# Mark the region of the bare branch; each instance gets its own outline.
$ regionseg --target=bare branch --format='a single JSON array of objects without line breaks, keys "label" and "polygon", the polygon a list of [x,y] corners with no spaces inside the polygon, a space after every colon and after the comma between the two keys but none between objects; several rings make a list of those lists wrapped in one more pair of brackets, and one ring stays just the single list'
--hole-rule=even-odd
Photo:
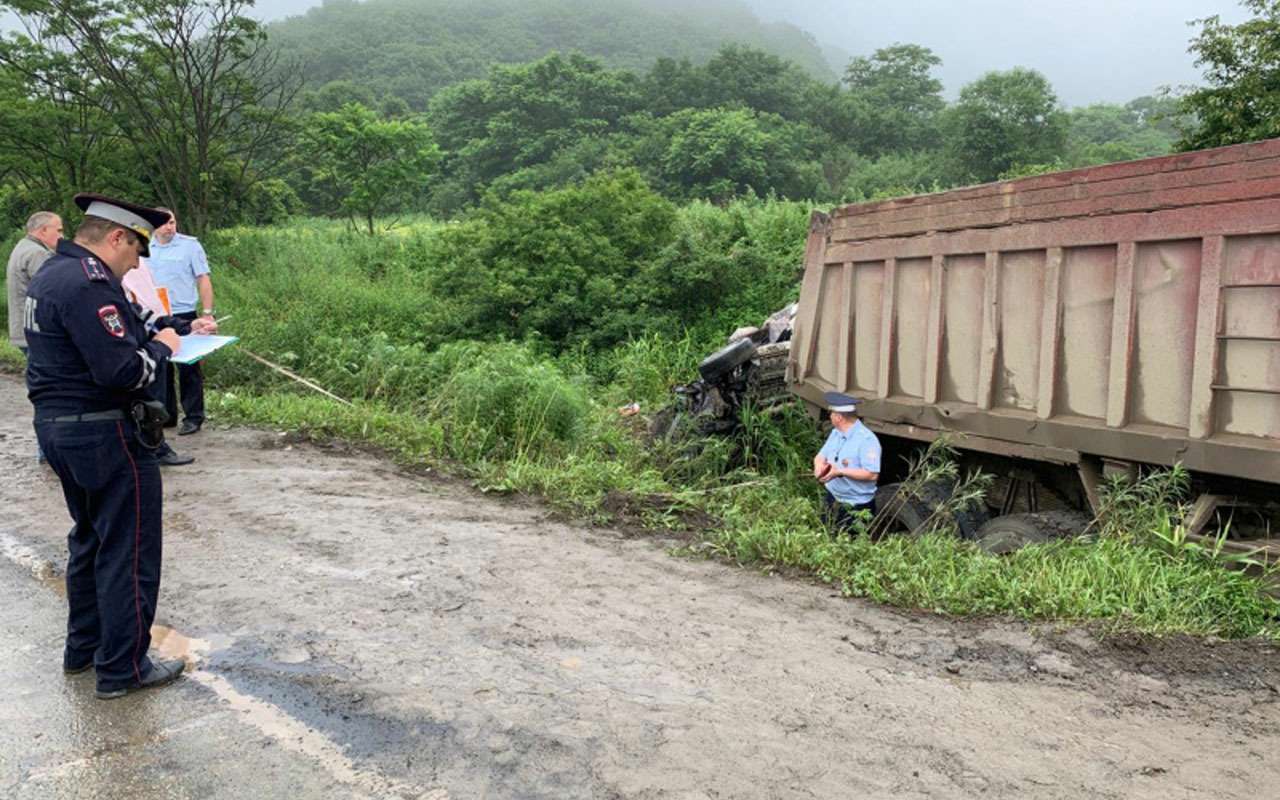
[{"label": "bare branch", "polygon": [[26,33],[25,42],[9,36],[0,46],[0,62],[78,123],[41,152],[14,139],[15,144],[45,159],[56,158],[50,151],[90,150],[108,144],[126,144],[156,192],[198,229],[223,222],[259,176],[272,174],[280,165],[263,161],[263,154],[283,143],[289,110],[303,84],[298,71],[283,70],[261,27],[243,14],[253,6],[248,0],[49,0],[18,18]]}]

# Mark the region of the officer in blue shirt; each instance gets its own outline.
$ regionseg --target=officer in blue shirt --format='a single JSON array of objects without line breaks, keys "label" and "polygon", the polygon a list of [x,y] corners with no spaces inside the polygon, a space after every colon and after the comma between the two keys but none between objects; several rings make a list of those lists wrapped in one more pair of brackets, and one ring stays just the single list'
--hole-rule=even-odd
[{"label": "officer in blue shirt", "polygon": [[[177,232],[177,218],[169,208],[159,208],[169,216],[163,225],[157,226],[150,247],[148,265],[158,285],[165,287],[169,297],[171,314],[189,323],[201,318],[211,324],[214,320],[214,296],[207,256],[198,239]],[[199,431],[205,419],[202,366],[197,364],[168,364],[160,393],[168,411],[171,425],[177,423],[178,397],[173,391],[175,368],[184,418],[177,434],[188,435]]]},{"label": "officer in blue shirt", "polygon": [[97,697],[108,699],[171,681],[183,671],[183,661],[153,661],[147,654],[160,584],[162,484],[155,452],[162,438],[163,415],[155,402],[147,405],[148,388],[180,345],[178,337],[194,327],[169,317],[155,317],[128,302],[120,279],[146,255],[153,230],[168,217],[154,209],[97,195],[79,194],[74,201],[86,215],[72,242],[63,240],[30,285],[22,312],[28,350],[27,385],[37,438],[60,481],[73,526],[68,537],[69,557],[65,578],[70,615],[62,668],[71,675],[96,667]]},{"label": "officer in blue shirt", "polygon": [[875,492],[881,466],[881,446],[876,436],[861,421],[856,414],[857,399],[842,393],[828,392],[823,397],[829,409],[832,431],[814,460],[814,477],[825,485],[824,503],[827,514],[835,530],[849,532],[853,526],[854,515],[861,510],[875,513]]}]

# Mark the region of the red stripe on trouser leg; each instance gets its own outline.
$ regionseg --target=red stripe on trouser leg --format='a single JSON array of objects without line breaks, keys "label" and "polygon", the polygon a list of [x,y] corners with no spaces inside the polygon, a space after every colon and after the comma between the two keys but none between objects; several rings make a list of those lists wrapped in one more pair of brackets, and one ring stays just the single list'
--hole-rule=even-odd
[{"label": "red stripe on trouser leg", "polygon": [[136,679],[141,682],[138,650],[143,639],[141,605],[139,582],[139,555],[141,540],[141,522],[140,479],[136,463],[130,451],[124,436],[122,423],[117,422],[117,431],[123,451],[130,464],[134,478],[135,516],[135,546],[133,558],[133,569],[135,608],[137,624],[137,632],[133,657],[133,666]]}]

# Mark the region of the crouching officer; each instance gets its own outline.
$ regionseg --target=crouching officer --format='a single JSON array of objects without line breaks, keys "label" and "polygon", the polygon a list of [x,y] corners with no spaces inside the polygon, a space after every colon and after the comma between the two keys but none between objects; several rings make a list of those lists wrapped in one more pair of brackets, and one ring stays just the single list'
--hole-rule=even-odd
[{"label": "crouching officer", "polygon": [[38,440],[58,477],[74,524],[68,538],[69,554],[66,576],[69,616],[63,671],[74,674],[95,666],[98,698],[111,699],[139,689],[167,684],[183,671],[183,661],[153,661],[147,654],[160,584],[162,486],[155,450],[162,440],[163,409],[147,403],[148,390],[191,326],[142,312],[126,299],[120,279],[148,253],[152,230],[169,218],[165,212],[96,195],[79,194],[74,201],[86,215],[71,242],[63,241],[30,285],[24,309],[24,330],[30,354],[26,376]]},{"label": "crouching officer", "polygon": [[824,398],[829,411],[832,431],[814,460],[814,477],[825,485],[824,504],[828,518],[835,532],[849,532],[853,529],[855,513],[863,510],[875,513],[875,492],[881,466],[881,446],[877,438],[856,415],[857,399],[842,393],[826,392]]}]

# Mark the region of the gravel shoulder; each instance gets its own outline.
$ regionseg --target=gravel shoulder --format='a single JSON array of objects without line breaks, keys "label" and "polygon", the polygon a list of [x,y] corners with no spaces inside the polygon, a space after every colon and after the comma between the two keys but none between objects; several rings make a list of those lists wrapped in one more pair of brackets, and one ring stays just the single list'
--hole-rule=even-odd
[{"label": "gravel shoulder", "polygon": [[[1084,630],[1042,628],[1000,620],[954,620],[842,599],[823,586],[668,554],[665,542],[567,524],[535,502],[486,496],[461,482],[410,475],[373,456],[293,442],[270,430],[208,428],[176,442],[197,464],[165,472],[165,559],[158,622],[199,643],[188,652],[197,669],[155,712],[167,730],[208,718],[223,742],[238,736],[282,760],[203,784],[176,782],[173,796],[260,797],[274,775],[298,773],[296,797],[356,796],[546,798],[1036,797],[1075,798],[1264,797],[1280,782],[1280,650],[1268,643],[1136,638],[1101,639]],[[61,623],[54,581],[34,561],[62,568],[68,520],[53,473],[35,466],[29,407],[18,379],[0,375],[0,501],[5,605],[38,608],[4,633],[25,655],[0,658],[6,682],[26,687],[26,702],[0,716],[17,731],[46,719],[50,745],[0,736],[0,791],[16,797],[81,796],[70,782],[48,795],[34,779],[74,763],[119,756],[96,752],[73,708],[100,710],[70,691],[43,688],[39,659],[56,666]],[[170,756],[180,773],[207,771],[218,750],[186,747]],[[156,725],[150,705],[133,704],[124,725]],[[298,749],[284,744],[308,736],[316,741]]]}]

